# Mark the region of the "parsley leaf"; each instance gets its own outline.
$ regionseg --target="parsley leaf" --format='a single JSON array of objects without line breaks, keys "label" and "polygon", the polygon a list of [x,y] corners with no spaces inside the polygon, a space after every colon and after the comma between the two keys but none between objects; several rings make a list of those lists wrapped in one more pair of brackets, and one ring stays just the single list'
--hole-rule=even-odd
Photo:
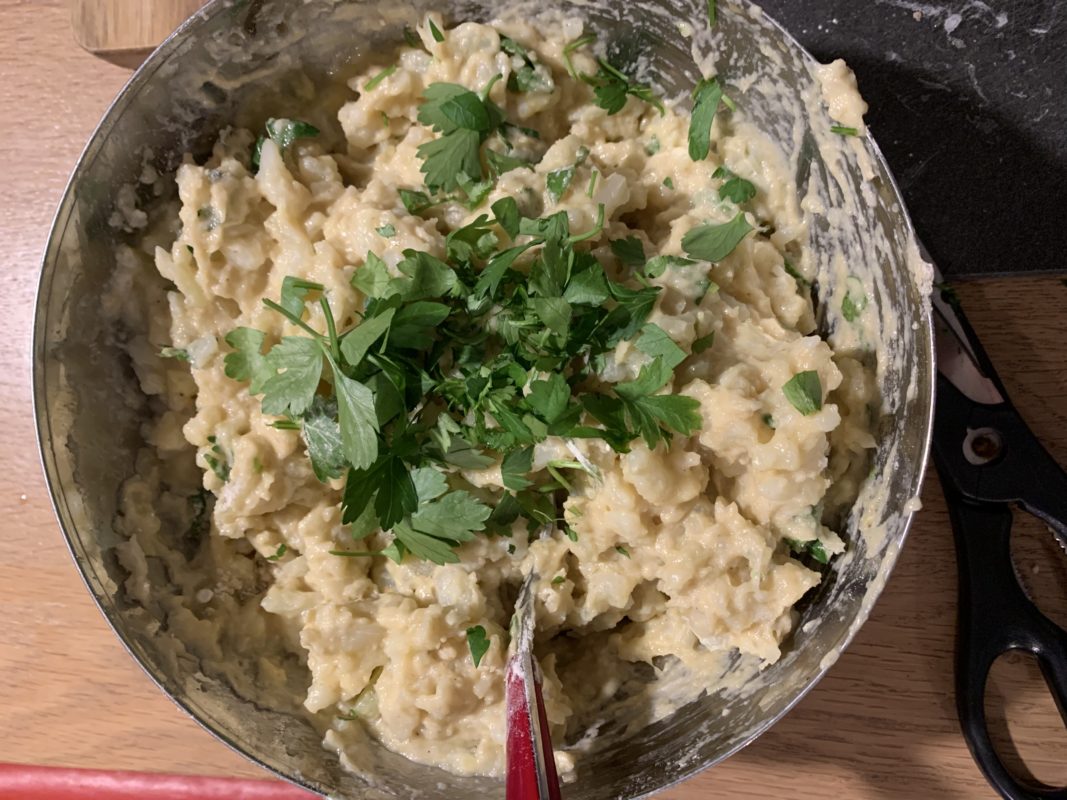
[{"label": "parsley leaf", "polygon": [[868,299],[861,281],[854,276],[849,276],[846,281],[846,294],[842,301],[842,314],[847,321],[852,322],[857,320],[868,304]]},{"label": "parsley leaf", "polygon": [[308,295],[312,292],[323,292],[325,287],[321,284],[304,280],[293,276],[286,276],[283,280],[281,288],[279,305],[293,317],[301,318]]},{"label": "parsley leaf", "polygon": [[547,423],[551,423],[557,420],[566,410],[571,396],[571,390],[563,376],[557,373],[552,373],[544,380],[533,381],[530,385],[530,392],[526,399],[529,406]]},{"label": "parsley leaf", "polygon": [[429,503],[444,494],[448,491],[448,485],[445,475],[440,470],[430,467],[425,467],[412,470],[411,476],[420,505]]},{"label": "parsley leaf", "polygon": [[662,114],[666,112],[661,101],[655,96],[650,87],[632,81],[623,73],[604,59],[598,59],[599,69],[595,77],[582,76],[585,81],[593,86],[596,104],[607,111],[609,116],[615,114],[624,108],[628,96],[632,96],[654,106]]},{"label": "parsley leaf", "polygon": [[681,244],[687,255],[693,258],[713,262],[718,262],[726,258],[753,229],[743,212],[739,212],[731,221],[721,224],[705,224],[695,227],[686,233]]},{"label": "parsley leaf", "polygon": [[417,149],[417,154],[424,160],[420,171],[424,172],[426,185],[432,189],[450,191],[458,188],[457,176],[462,173],[472,178],[480,178],[482,174],[479,148],[481,140],[478,131],[466,129],[458,129],[421,145]]},{"label": "parsley leaf", "polygon": [[803,415],[807,416],[817,412],[822,408],[822,388],[818,373],[814,371],[804,371],[795,375],[783,386],[782,391],[791,404]]},{"label": "parsley leaf", "polygon": [[427,86],[423,94],[423,102],[418,109],[417,118],[422,124],[432,127],[435,131],[447,134],[460,129],[478,132],[489,132],[491,124],[485,104],[477,94],[458,84],[437,82]]},{"label": "parsley leaf", "polygon": [[491,149],[486,149],[485,154],[490,173],[495,177],[499,176],[513,170],[522,168],[533,169],[533,165],[529,162],[525,160],[498,152]]},{"label": "parsley leaf", "polygon": [[501,465],[502,480],[505,487],[514,491],[520,491],[529,487],[533,484],[527,477],[532,467],[533,447],[527,447],[522,449],[510,451],[504,458]]},{"label": "parsley leaf", "polygon": [[390,332],[389,343],[400,348],[418,350],[427,348],[434,340],[434,330],[450,315],[450,307],[441,303],[426,301],[420,301],[406,305],[396,312]]},{"label": "parsley leaf", "polygon": [[517,203],[512,197],[505,197],[494,202],[491,206],[495,220],[508,235],[511,239],[515,239],[519,234],[520,222],[520,215]]},{"label": "parsley leaf", "polygon": [[491,641],[487,636],[483,626],[480,625],[467,628],[466,635],[469,649],[475,668],[478,668],[483,657],[490,647]]},{"label": "parsley leaf", "polygon": [[491,191],[494,183],[490,180],[475,182],[464,173],[457,174],[457,184],[467,198],[467,208],[473,209],[479,206],[484,201]]},{"label": "parsley leaf", "polygon": [[438,500],[420,505],[419,510],[412,515],[410,524],[413,529],[436,538],[459,542],[468,541],[473,538],[474,532],[484,530],[486,521],[491,513],[491,509],[467,492],[461,490],[449,492]]},{"label": "parsley leaf", "polygon": [[599,263],[595,263],[587,269],[573,276],[568,283],[563,296],[566,301],[573,305],[586,305],[601,306],[611,295],[604,271]]},{"label": "parsley leaf", "polygon": [[671,379],[672,373],[671,369],[662,358],[654,358],[651,362],[643,367],[635,380],[616,384],[614,388],[619,396],[632,399],[643,396],[649,395],[661,388]]},{"label": "parsley leaf", "polygon": [[337,398],[341,436],[345,455],[353,468],[360,469],[368,467],[373,464],[378,454],[378,423],[373,394],[365,385],[344,375],[335,365],[334,370],[334,388]]},{"label": "parsley leaf", "polygon": [[647,323],[642,327],[640,336],[636,342],[637,349],[653,358],[661,358],[666,366],[674,370],[688,355],[677,345],[661,327],[653,323]]},{"label": "parsley leaf", "polygon": [[320,482],[325,482],[337,478],[344,474],[346,460],[342,445],[340,428],[337,419],[337,404],[335,400],[316,396],[304,417],[301,432],[314,473]]},{"label": "parsley leaf", "polygon": [[280,119],[270,118],[265,125],[268,135],[277,145],[283,151],[290,147],[294,141],[304,138],[315,138],[321,133],[314,125],[298,120]]},{"label": "parsley leaf", "polygon": [[264,414],[298,417],[309,409],[321,377],[323,362],[323,353],[317,341],[305,337],[287,336],[271,349],[265,359],[266,364],[273,374],[262,385],[263,400],[262,405]]},{"label": "parsley leaf", "polygon": [[521,60],[521,66],[510,75],[507,84],[509,90],[517,92],[551,92],[555,87],[551,74],[545,66],[535,61],[527,49],[507,36],[500,36],[500,42],[501,50]]},{"label": "parsley leaf", "polygon": [[457,278],[455,271],[439,259],[425,252],[407,249],[403,252],[404,258],[397,265],[400,272],[406,277],[392,280],[390,285],[408,300],[419,300],[429,298],[439,298],[450,292],[456,286]]},{"label": "parsley leaf", "polygon": [[788,538],[785,541],[792,551],[800,555],[809,554],[815,562],[822,564],[827,564],[829,560],[829,555],[826,551],[821,541],[817,539],[804,542]]},{"label": "parsley leaf", "polygon": [[709,349],[713,346],[715,336],[715,332],[713,331],[706,335],[698,338],[692,343],[692,354],[699,354]]},{"label": "parsley leaf", "polygon": [[409,471],[402,461],[394,455],[384,457],[381,468],[381,481],[377,488],[374,507],[383,530],[394,528],[402,519],[418,509],[418,496]]},{"label": "parsley leaf", "polygon": [[397,547],[397,555],[394,559],[399,563],[404,551],[409,551],[414,555],[439,565],[459,562],[459,558],[453,549],[453,543],[416,530],[406,523],[397,523],[392,527],[395,538],[394,543]]},{"label": "parsley leaf", "polygon": [[405,208],[410,214],[418,214],[438,204],[425,193],[420,191],[404,189],[399,189],[398,193]]},{"label": "parsley leaf", "polygon": [[694,89],[694,103],[690,121],[688,139],[688,151],[692,161],[701,161],[708,157],[710,146],[710,133],[712,124],[722,96],[722,88],[717,78],[702,79]]},{"label": "parsley leaf", "polygon": [[686,267],[695,265],[698,262],[681,256],[667,255],[656,256],[649,260],[645,266],[645,274],[650,278],[658,277],[664,273],[668,267]]},{"label": "parsley leaf", "polygon": [[569,187],[575,174],[575,166],[570,166],[553,171],[548,174],[546,180],[546,187],[550,197],[554,202],[558,203]]},{"label": "parsley leaf", "polygon": [[379,298],[385,296],[392,278],[384,261],[373,252],[368,252],[363,266],[356,269],[351,278],[351,285],[371,298]]},{"label": "parsley leaf", "polygon": [[719,191],[719,197],[723,200],[729,200],[739,205],[752,199],[756,194],[756,188],[751,182],[741,178],[724,166],[720,166],[715,171],[712,177],[725,180]]},{"label": "parsley leaf", "polygon": [[273,374],[262,351],[265,335],[261,331],[246,327],[239,327],[228,333],[223,340],[233,348],[234,352],[227,354],[224,359],[224,369],[226,376],[236,380],[250,382],[250,393],[254,395],[262,393],[263,385]]},{"label": "parsley leaf", "polygon": [[630,236],[623,239],[613,240],[610,243],[611,249],[621,263],[626,266],[638,268],[645,266],[646,261],[642,242],[637,236]]}]

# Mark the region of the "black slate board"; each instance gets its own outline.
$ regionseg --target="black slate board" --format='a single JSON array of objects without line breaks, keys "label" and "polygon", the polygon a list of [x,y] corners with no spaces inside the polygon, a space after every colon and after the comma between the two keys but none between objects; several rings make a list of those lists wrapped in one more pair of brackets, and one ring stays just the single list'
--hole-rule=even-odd
[{"label": "black slate board", "polygon": [[821,61],[844,58],[856,73],[861,91],[871,108],[865,119],[897,178],[919,234],[946,277],[987,276],[1002,273],[1067,270],[1067,3],[1060,0],[961,0],[922,2],[907,0],[763,0],[762,6]]}]

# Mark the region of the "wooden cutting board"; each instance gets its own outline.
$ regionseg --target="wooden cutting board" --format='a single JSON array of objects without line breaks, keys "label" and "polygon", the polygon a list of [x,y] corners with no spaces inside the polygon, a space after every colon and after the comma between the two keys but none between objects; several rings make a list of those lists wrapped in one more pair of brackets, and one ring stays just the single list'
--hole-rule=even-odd
[{"label": "wooden cutting board", "polygon": [[146,52],[155,48],[186,19],[202,6],[207,0],[70,0],[72,26],[76,41],[85,49],[95,54],[104,55]]}]

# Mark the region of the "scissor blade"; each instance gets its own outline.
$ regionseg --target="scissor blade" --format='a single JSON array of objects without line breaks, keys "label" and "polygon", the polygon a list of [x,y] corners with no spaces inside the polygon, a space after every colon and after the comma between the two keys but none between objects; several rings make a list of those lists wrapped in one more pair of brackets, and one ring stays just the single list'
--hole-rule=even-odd
[{"label": "scissor blade", "polygon": [[991,376],[987,374],[978,353],[979,349],[968,334],[970,328],[962,322],[957,312],[955,295],[949,290],[935,288],[943,285],[943,278],[929,254],[920,242],[920,251],[924,259],[933,266],[935,286],[932,298],[938,371],[968,398],[977,403],[992,405],[1003,403],[1006,399]]},{"label": "scissor blade", "polygon": [[954,314],[950,318],[942,315],[940,307],[935,303],[936,314],[934,318],[938,371],[968,398],[977,403],[992,405],[1003,403],[1005,399],[996,386],[980,369],[966,338],[951,325],[953,321],[958,321]]}]

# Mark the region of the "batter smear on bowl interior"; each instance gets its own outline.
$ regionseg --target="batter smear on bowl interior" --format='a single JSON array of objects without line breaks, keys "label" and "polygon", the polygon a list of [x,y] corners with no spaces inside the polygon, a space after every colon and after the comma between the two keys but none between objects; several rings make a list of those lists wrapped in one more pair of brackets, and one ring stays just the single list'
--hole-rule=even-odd
[{"label": "batter smear on bowl interior", "polygon": [[[226,654],[212,621],[224,610],[275,636],[307,663],[259,663],[261,672],[311,674],[304,705],[322,722],[329,745],[342,752],[367,730],[399,754],[458,773],[502,774],[504,763],[504,668],[514,593],[528,571],[538,572],[536,650],[545,674],[544,695],[561,773],[573,771],[576,754],[564,747],[636,686],[655,699],[659,675],[683,675],[688,699],[713,686],[730,653],[774,663],[795,621],[794,605],[821,580],[818,569],[845,546],[822,522],[825,504],[848,505],[873,442],[867,423],[874,378],[815,334],[803,219],[783,154],[745,118],[742,99],[712,77],[697,85],[692,116],[603,58],[577,19],[555,28],[464,23],[448,30],[437,18],[426,20],[394,58],[356,77],[337,119],[271,119],[263,131],[225,130],[207,162],[179,168],[180,220],[149,274],[143,254],[123,252],[112,295],[116,313],[136,316],[147,333],[130,341],[141,384],[160,409],[136,477],[125,488],[123,526],[135,537],[119,549],[135,594],[153,592],[137,531],[160,525],[156,508],[188,502],[170,491],[193,446],[205,491],[193,498],[200,525],[211,528],[198,562],[220,578],[208,588],[185,576],[170,624]],[[846,317],[865,314],[866,298],[850,296]]]}]

